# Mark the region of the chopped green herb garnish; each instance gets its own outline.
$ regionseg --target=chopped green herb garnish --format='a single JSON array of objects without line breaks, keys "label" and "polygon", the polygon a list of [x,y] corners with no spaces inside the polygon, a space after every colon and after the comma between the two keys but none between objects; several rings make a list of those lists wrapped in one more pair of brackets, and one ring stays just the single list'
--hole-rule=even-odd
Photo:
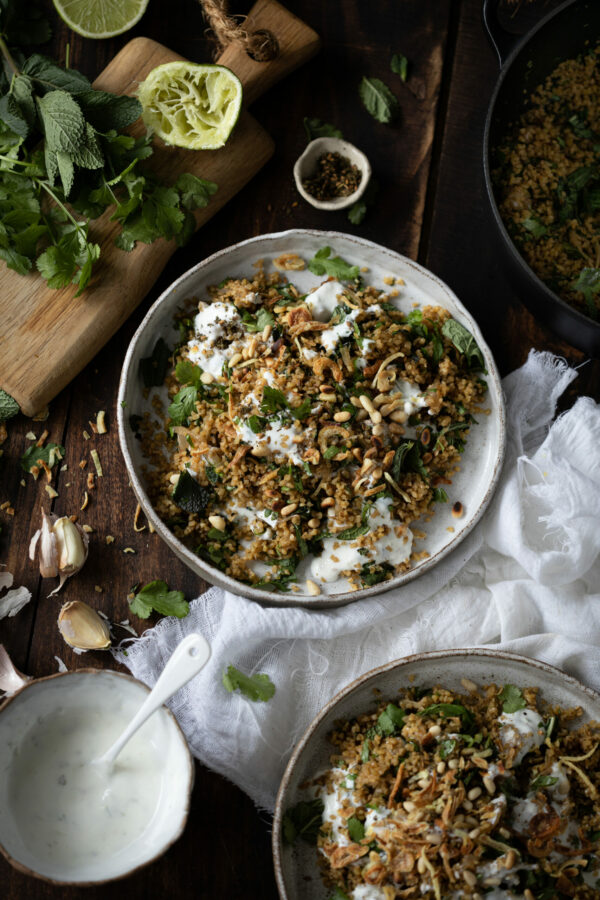
[{"label": "chopped green herb garnish", "polygon": [[282,821],[283,836],[285,843],[292,844],[298,837],[310,844],[316,844],[322,821],[324,806],[322,800],[316,799],[311,801],[301,801],[285,812]]},{"label": "chopped green herb garnish", "polygon": [[65,447],[51,442],[40,448],[35,444],[30,446],[21,457],[21,466],[24,471],[31,472],[32,468],[38,465],[38,460],[42,460],[47,465],[51,468],[60,460],[64,457],[65,451]]},{"label": "chopped green herb garnish", "polygon": [[350,838],[353,842],[358,843],[363,840],[365,833],[364,823],[359,820],[356,816],[350,816],[347,821],[347,827]]},{"label": "chopped green herb garnish", "polygon": [[275,686],[267,674],[256,674],[249,677],[231,664],[223,674],[222,682],[227,691],[232,692],[237,690],[249,699],[255,702],[266,702],[274,696],[275,692]]},{"label": "chopped green herb garnish", "polygon": [[309,261],[308,266],[309,270],[314,274],[320,276],[325,275],[346,281],[352,281],[359,277],[359,267],[355,265],[351,266],[338,256],[331,257],[331,247],[325,247],[317,251],[314,257]]},{"label": "chopped green herb garnish", "polygon": [[307,139],[308,142],[320,137],[328,137],[343,138],[342,132],[339,129],[332,125],[315,118],[309,118],[305,117],[303,121]]},{"label": "chopped green herb garnish", "polygon": [[172,425],[177,426],[188,424],[190,416],[196,411],[196,404],[198,393],[196,387],[190,385],[183,388],[176,394],[168,408],[168,414],[171,420]]},{"label": "chopped green herb garnish", "polygon": [[511,684],[505,684],[498,698],[502,704],[503,713],[513,713],[526,707],[527,703],[522,693],[521,689]]},{"label": "chopped green herb garnish", "polygon": [[463,325],[453,318],[445,320],[441,330],[443,335],[450,340],[459,353],[465,357],[468,366],[473,370],[481,369],[485,374],[485,363],[483,355],[474,337]]},{"label": "chopped green herb garnish", "polygon": [[406,82],[408,74],[408,60],[406,56],[402,54],[393,54],[390,65],[391,70],[396,74],[398,74],[403,82]]},{"label": "chopped green herb garnish", "polygon": [[140,371],[144,385],[147,389],[154,386],[160,386],[164,383],[171,353],[167,345],[163,339],[159,338],[155,345],[150,357],[142,358],[139,365]]},{"label": "chopped green herb garnish", "polygon": [[148,584],[135,594],[133,598],[129,600],[129,607],[132,613],[143,619],[147,619],[153,610],[165,616],[185,617],[189,611],[189,605],[181,591],[170,591],[165,581],[157,580]]}]

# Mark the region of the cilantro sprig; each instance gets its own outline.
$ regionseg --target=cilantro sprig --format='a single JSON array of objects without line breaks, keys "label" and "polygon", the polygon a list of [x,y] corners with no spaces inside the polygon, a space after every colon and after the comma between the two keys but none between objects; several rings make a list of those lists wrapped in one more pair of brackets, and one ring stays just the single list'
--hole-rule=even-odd
[{"label": "cilantro sprig", "polygon": [[129,607],[132,613],[143,619],[147,619],[153,610],[165,616],[185,617],[189,611],[189,605],[181,591],[170,591],[166,583],[159,579],[148,584],[135,594],[129,601]]},{"label": "cilantro sprig", "polygon": [[346,281],[352,281],[359,277],[359,268],[357,265],[351,266],[338,256],[331,256],[332,251],[330,247],[323,247],[315,253],[315,256],[308,262],[308,268],[312,273],[320,276],[324,275]]},{"label": "cilantro sprig", "polygon": [[151,243],[161,237],[184,244],[195,231],[194,209],[207,206],[218,185],[185,172],[170,186],[140,165],[152,155],[151,138],[146,134],[137,139],[122,132],[141,117],[141,105],[136,98],[95,90],[86,76],[72,69],[65,69],[36,52],[28,56],[7,42],[29,43],[48,38],[47,27],[34,7],[33,20],[25,26],[14,0],[2,0],[0,7],[0,49],[6,64],[0,76],[0,258],[17,273],[25,275],[36,268],[51,289],[77,285],[76,297],[86,289],[102,250],[91,237],[90,224],[107,210],[113,209],[111,220],[120,226],[114,243],[124,251],[131,251],[138,242]]}]

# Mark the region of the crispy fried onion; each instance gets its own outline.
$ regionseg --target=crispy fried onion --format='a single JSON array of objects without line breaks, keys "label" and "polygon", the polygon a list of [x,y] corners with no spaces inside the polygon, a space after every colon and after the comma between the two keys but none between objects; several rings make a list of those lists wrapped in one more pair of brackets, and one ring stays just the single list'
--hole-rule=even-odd
[{"label": "crispy fried onion", "polygon": [[337,869],[346,867],[367,854],[370,851],[368,845],[362,845],[353,843],[342,847],[338,846],[329,854],[329,858],[332,868]]},{"label": "crispy fried onion", "polygon": [[314,372],[317,377],[322,378],[326,369],[331,370],[334,380],[339,383],[343,380],[343,373],[337,362],[327,357],[322,356],[315,359],[312,363],[312,367]]}]

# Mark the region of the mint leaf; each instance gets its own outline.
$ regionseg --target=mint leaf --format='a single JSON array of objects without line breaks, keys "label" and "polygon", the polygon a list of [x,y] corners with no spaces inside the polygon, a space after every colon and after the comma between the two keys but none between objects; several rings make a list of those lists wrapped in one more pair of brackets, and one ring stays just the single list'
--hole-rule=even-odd
[{"label": "mint leaf", "polygon": [[357,265],[351,266],[339,257],[331,257],[331,247],[325,247],[317,251],[314,257],[308,262],[308,268],[312,273],[320,276],[325,275],[342,280],[350,281],[359,277],[359,268]]},{"label": "mint leaf", "polygon": [[600,290],[600,268],[585,267],[581,271],[577,280],[571,284],[571,288],[582,293],[587,307],[587,312],[590,317],[596,320],[598,319],[599,310],[594,298]]},{"label": "mint leaf", "polygon": [[256,674],[249,677],[231,664],[223,674],[222,681],[223,685],[229,693],[237,690],[249,699],[255,702],[267,702],[275,693],[275,686],[271,681],[268,675],[264,674]]},{"label": "mint leaf", "polygon": [[399,105],[396,97],[383,81],[376,78],[370,78],[363,76],[359,86],[359,95],[362,102],[369,113],[380,123],[389,124],[397,114],[399,109]]},{"label": "mint leaf", "polygon": [[64,457],[65,451],[64,447],[55,443],[51,442],[40,448],[36,444],[32,444],[21,457],[21,467],[26,472],[31,472],[32,468],[38,465],[38,461],[41,460],[51,468],[60,460]]},{"label": "mint leaf", "polygon": [[402,54],[394,54],[391,59],[390,66],[391,70],[396,74],[398,74],[403,82],[406,82],[408,74],[408,58]]},{"label": "mint leaf", "polygon": [[283,840],[287,844],[292,844],[298,837],[310,844],[316,844],[322,822],[324,807],[323,801],[317,798],[311,801],[301,801],[285,812],[282,821]]},{"label": "mint leaf", "polygon": [[522,227],[532,234],[533,237],[537,239],[543,236],[547,233],[547,228],[540,221],[533,217],[529,217],[521,223]]},{"label": "mint leaf", "polygon": [[427,716],[460,717],[467,728],[474,722],[473,714],[461,704],[442,703],[438,703],[421,710],[418,714],[423,717]]},{"label": "mint leaf", "polygon": [[81,109],[70,94],[62,90],[53,90],[38,99],[38,107],[46,140],[46,144],[51,152],[63,151],[73,157],[77,155],[80,142],[84,139],[85,122]]},{"label": "mint leaf", "polygon": [[172,499],[180,508],[189,513],[204,514],[208,506],[212,499],[214,491],[212,487],[198,484],[192,476],[186,470],[182,471],[171,495]]},{"label": "mint leaf", "polygon": [[153,610],[165,616],[173,616],[180,618],[186,617],[190,609],[182,591],[170,591],[166,583],[158,579],[148,584],[137,593],[129,602],[131,612],[143,619],[147,619]]},{"label": "mint leaf", "polygon": [[473,335],[461,324],[457,320],[450,318],[445,321],[440,332],[450,340],[459,353],[464,355],[468,366],[473,370],[482,370],[485,374],[485,361],[482,353]]},{"label": "mint leaf", "polygon": [[4,421],[16,415],[20,412],[20,408],[16,400],[4,390],[0,389],[0,421]]},{"label": "mint leaf", "polygon": [[275,320],[271,312],[264,308],[259,309],[257,316],[252,316],[247,310],[243,310],[242,317],[246,330],[250,333],[262,332],[267,325],[275,326]]},{"label": "mint leaf", "polygon": [[539,776],[531,782],[530,789],[533,791],[541,789],[539,788],[549,787],[554,785],[558,783],[558,777],[554,777],[545,775],[547,776]]},{"label": "mint leaf", "polygon": [[323,122],[317,118],[309,118],[305,117],[303,122],[308,142],[321,137],[333,137],[341,139],[343,136],[341,131],[337,128],[329,123]]},{"label": "mint leaf", "polygon": [[457,742],[455,739],[448,739],[440,742],[438,746],[438,750],[440,759],[445,760],[454,750],[456,746]]},{"label": "mint leaf", "polygon": [[499,696],[502,707],[504,713],[513,713],[526,707],[527,703],[521,691],[517,686],[510,684],[505,684]]},{"label": "mint leaf", "polygon": [[367,212],[367,203],[361,198],[353,204],[353,205],[349,210],[347,215],[350,222],[356,225],[361,224]]},{"label": "mint leaf", "polygon": [[198,389],[202,373],[202,369],[193,363],[188,359],[183,359],[178,362],[175,368],[175,376],[180,383],[192,385],[194,388]]},{"label": "mint leaf", "polygon": [[64,69],[46,57],[39,54],[33,54],[25,62],[21,70],[22,74],[30,76],[36,83],[37,89],[43,93],[51,91],[58,90],[74,93],[91,90],[91,83],[83,74],[73,69]]},{"label": "mint leaf", "polygon": [[87,121],[91,124],[96,131],[107,132],[112,129],[121,130],[132,124],[141,116],[142,110],[141,103],[134,97],[116,95],[108,92],[91,89],[77,93],[77,101],[81,108]]},{"label": "mint leaf", "polygon": [[145,387],[161,386],[164,382],[169,363],[171,352],[163,339],[159,338],[156,343],[150,357],[142,358],[139,365],[140,372]]}]

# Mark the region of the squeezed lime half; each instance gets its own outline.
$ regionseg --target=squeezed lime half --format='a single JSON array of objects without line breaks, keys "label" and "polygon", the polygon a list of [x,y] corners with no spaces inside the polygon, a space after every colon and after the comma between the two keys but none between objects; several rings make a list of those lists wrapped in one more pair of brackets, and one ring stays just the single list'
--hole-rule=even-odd
[{"label": "squeezed lime half", "polygon": [[122,33],[130,29],[140,20],[146,9],[149,0],[54,0],[54,6],[65,23],[74,31],[83,37],[92,38],[108,38]]},{"label": "squeezed lime half", "polygon": [[217,149],[226,143],[239,117],[242,100],[242,85],[236,75],[226,67],[210,64],[199,64],[177,61],[160,65],[151,71],[138,90],[138,96],[143,108],[143,119],[147,127],[168,144],[189,149]]}]

